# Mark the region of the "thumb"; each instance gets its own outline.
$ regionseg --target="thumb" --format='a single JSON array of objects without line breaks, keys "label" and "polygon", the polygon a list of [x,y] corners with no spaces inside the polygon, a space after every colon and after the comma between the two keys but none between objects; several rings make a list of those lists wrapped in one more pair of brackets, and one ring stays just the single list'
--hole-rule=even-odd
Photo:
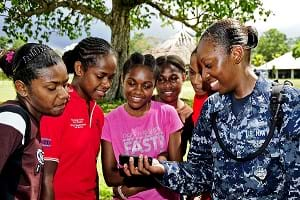
[{"label": "thumb", "polygon": [[145,168],[147,168],[148,172],[149,170],[151,174],[159,175],[163,175],[165,173],[165,169],[164,167],[157,159],[153,158],[151,167],[149,164],[149,166],[145,166]]}]

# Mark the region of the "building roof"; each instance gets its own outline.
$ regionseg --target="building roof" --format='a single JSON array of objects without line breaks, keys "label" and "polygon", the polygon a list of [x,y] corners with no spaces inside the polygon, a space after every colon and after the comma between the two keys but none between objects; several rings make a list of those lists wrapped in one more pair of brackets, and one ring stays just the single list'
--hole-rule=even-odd
[{"label": "building roof", "polygon": [[158,57],[164,55],[176,55],[180,57],[181,57],[185,64],[189,64],[190,62],[190,57],[191,53],[196,47],[196,38],[185,30],[183,28],[181,31],[177,33],[169,39],[165,41],[156,47],[146,51],[143,53],[149,53],[153,55],[154,57]]},{"label": "building roof", "polygon": [[274,66],[275,68],[276,69],[300,69],[300,58],[295,59],[292,55],[292,52],[289,52],[285,54],[266,63],[256,68],[257,69],[268,70],[272,70]]}]

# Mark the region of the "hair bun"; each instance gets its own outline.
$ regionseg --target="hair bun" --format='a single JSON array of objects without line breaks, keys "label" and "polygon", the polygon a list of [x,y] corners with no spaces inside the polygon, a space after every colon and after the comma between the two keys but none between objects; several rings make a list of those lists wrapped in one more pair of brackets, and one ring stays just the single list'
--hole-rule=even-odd
[{"label": "hair bun", "polygon": [[258,42],[258,35],[257,31],[254,27],[250,26],[247,26],[248,34],[248,39],[247,46],[250,48],[255,48],[257,46]]},{"label": "hair bun", "polygon": [[156,64],[156,61],[153,55],[149,54],[146,54],[144,55],[145,59],[144,64],[149,66],[153,66],[153,68]]},{"label": "hair bun", "polygon": [[11,78],[13,75],[13,62],[15,54],[15,51],[13,50],[7,50],[9,51],[3,50],[0,54],[1,58],[0,59],[0,69],[1,67],[3,71],[7,77]]},{"label": "hair bun", "polygon": [[144,64],[144,61],[145,59],[143,55],[137,52],[133,52],[135,53],[131,54],[130,59],[133,65],[134,64]]},{"label": "hair bun", "polygon": [[15,51],[11,50],[6,53],[6,58],[5,59],[8,63],[12,63],[13,62],[14,54],[15,56]]},{"label": "hair bun", "polygon": [[74,64],[77,59],[78,59],[78,55],[75,54],[77,53],[73,50],[75,49],[67,51],[63,54],[62,58],[67,68],[67,72],[70,73],[74,73]]}]

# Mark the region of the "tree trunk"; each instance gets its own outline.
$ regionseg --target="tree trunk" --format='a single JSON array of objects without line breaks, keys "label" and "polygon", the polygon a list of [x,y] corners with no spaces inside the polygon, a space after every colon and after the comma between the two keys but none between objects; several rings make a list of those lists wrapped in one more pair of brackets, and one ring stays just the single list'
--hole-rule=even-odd
[{"label": "tree trunk", "polygon": [[112,86],[111,88],[106,95],[106,99],[108,100],[112,100],[118,98],[123,98],[121,83],[121,76],[124,62],[125,62],[128,57],[129,50],[130,30],[130,23],[129,19],[130,7],[127,7],[123,5],[121,5],[120,0],[113,0],[112,3],[112,22],[110,26],[112,33],[111,43],[114,49],[117,53],[118,59],[118,65],[116,74],[113,80]]}]

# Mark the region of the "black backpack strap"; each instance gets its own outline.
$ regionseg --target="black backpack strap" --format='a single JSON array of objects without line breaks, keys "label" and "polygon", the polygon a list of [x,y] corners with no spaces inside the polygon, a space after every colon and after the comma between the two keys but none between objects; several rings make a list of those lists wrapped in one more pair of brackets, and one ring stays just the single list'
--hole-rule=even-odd
[{"label": "black backpack strap", "polygon": [[272,84],[271,98],[270,105],[271,110],[273,119],[274,119],[275,123],[275,124],[277,127],[278,131],[280,131],[282,123],[283,118],[282,113],[280,111],[282,100],[283,95],[281,91],[282,91],[284,84],[279,84],[275,82],[275,83]]},{"label": "black backpack strap", "polygon": [[28,144],[29,140],[30,142],[31,122],[30,117],[28,113],[25,109],[18,105],[8,104],[6,105],[1,105],[0,108],[0,112],[4,112],[7,111],[19,114],[25,121],[26,125],[25,133],[24,138],[24,145]]},{"label": "black backpack strap", "polygon": [[217,113],[217,112],[212,113],[211,116],[212,127],[215,133],[216,137],[217,140],[221,148],[227,156],[239,162],[244,162],[249,161],[255,158],[259,155],[263,153],[266,148],[269,144],[274,134],[275,128],[278,127],[278,131],[280,130],[282,122],[282,118],[281,114],[280,109],[282,102],[282,96],[283,96],[282,92],[283,84],[277,84],[275,83],[272,87],[270,106],[271,107],[272,117],[271,125],[268,136],[267,137],[261,147],[256,151],[247,155],[246,157],[238,157],[231,152],[231,151],[227,149],[225,145],[221,139],[216,125]]}]

